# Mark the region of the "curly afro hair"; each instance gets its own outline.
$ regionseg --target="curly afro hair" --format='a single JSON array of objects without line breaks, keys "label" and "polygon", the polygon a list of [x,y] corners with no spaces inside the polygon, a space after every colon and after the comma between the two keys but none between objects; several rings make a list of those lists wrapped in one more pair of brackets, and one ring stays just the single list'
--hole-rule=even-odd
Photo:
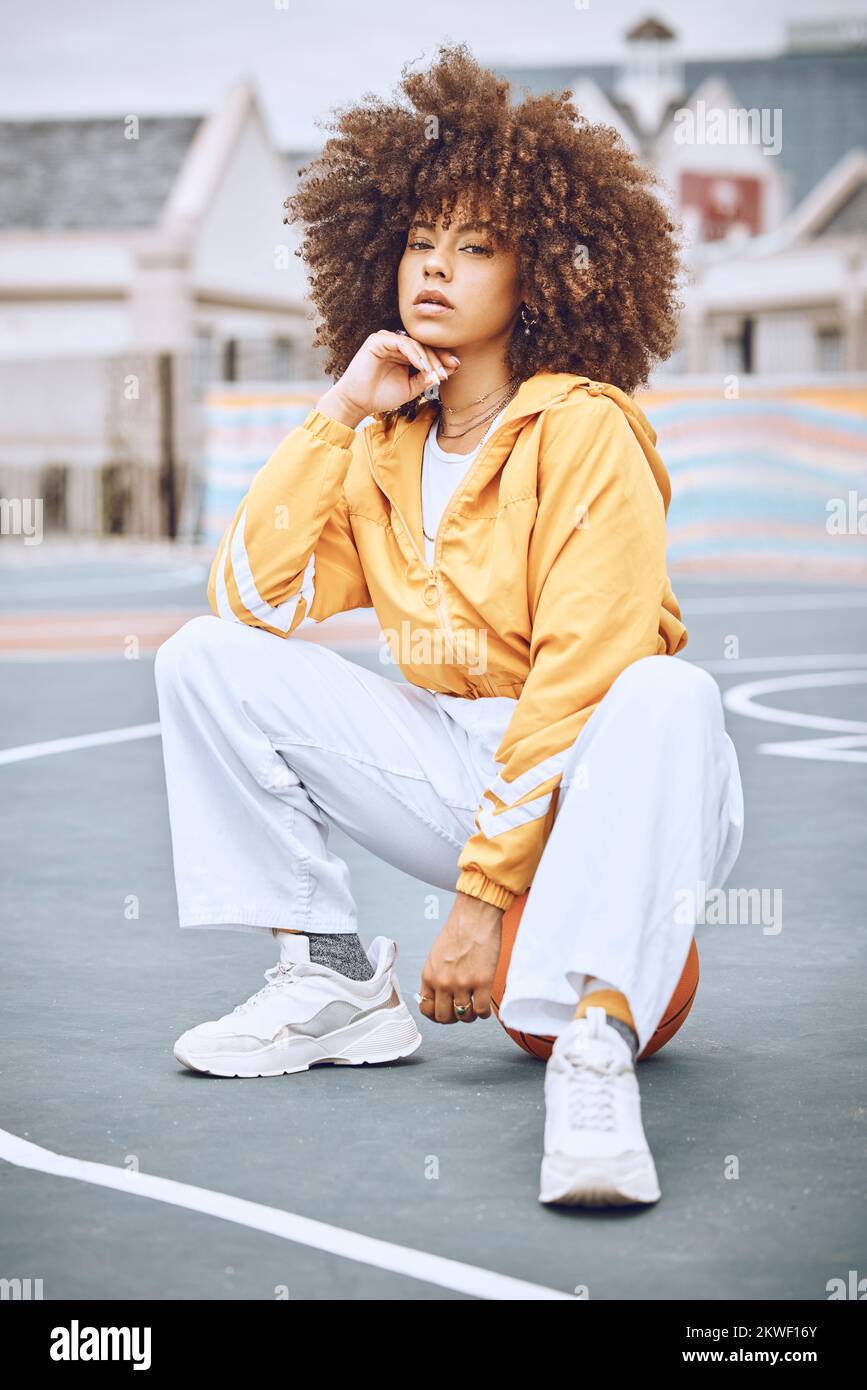
[{"label": "curly afro hair", "polygon": [[[478,64],[465,44],[443,44],[428,71],[412,73],[404,64],[398,90],[404,99],[388,103],[368,92],[361,104],[337,109],[324,129],[333,131],[316,160],[300,168],[296,192],[285,200],[284,223],[302,222],[305,233],[297,253],[308,267],[312,302],[319,314],[313,345],[326,351],[325,374],[339,376],[372,330],[401,328],[397,294],[397,272],[410,222],[421,213],[448,218],[459,204],[488,218],[499,243],[519,249],[528,305],[537,319],[528,336],[519,317],[507,353],[508,370],[523,380],[540,371],[564,371],[612,382],[629,394],[646,383],[654,362],[666,360],[674,348],[679,310],[680,233],[657,193],[657,176],[637,159],[612,127],[588,122],[564,90],[511,102],[509,84]],[[421,396],[396,412],[413,417]]]}]

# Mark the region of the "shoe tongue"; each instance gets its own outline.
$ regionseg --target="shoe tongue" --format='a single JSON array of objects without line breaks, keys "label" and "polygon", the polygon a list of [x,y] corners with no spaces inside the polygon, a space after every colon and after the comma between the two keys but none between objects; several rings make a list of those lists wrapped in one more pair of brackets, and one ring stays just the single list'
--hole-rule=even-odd
[{"label": "shoe tongue", "polygon": [[279,932],[280,940],[280,961],[287,964],[296,963],[309,963],[310,959],[309,948],[310,944],[307,936],[286,931]]},{"label": "shoe tongue", "polygon": [[599,1043],[606,1043],[614,1047],[615,1051],[625,1057],[632,1057],[631,1050],[622,1035],[610,1026],[603,1010],[597,1010],[601,1017],[590,1017],[598,1012],[592,1007],[582,1019],[573,1021],[568,1038],[561,1034],[564,1039],[564,1050],[570,1052],[575,1051],[578,1056],[605,1056],[604,1048],[600,1050]]}]

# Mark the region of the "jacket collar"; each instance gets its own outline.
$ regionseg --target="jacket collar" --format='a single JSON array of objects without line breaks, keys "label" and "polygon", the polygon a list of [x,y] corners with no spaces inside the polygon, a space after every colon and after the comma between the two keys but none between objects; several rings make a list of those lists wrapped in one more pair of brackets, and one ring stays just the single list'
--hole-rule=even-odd
[{"label": "jacket collar", "polygon": [[[436,406],[425,402],[411,421],[402,416],[388,421],[375,420],[364,432],[368,440],[371,468],[375,480],[392,502],[404,520],[417,551],[423,554],[421,502],[421,473],[425,440],[436,412]],[[498,427],[484,445],[473,470],[474,486],[481,488],[487,483],[510,453],[516,437],[527,420],[563,398],[572,390],[591,382],[590,378],[569,373],[539,372],[523,381],[510,402]]]}]

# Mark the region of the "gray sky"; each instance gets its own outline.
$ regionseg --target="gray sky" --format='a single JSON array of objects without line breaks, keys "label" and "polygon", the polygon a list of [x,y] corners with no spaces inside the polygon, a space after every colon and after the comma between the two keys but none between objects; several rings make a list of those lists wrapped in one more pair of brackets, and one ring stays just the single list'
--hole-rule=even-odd
[{"label": "gray sky", "polygon": [[788,20],[838,17],[867,18],[867,0],[729,0],[590,0],[585,6],[572,0],[441,0],[423,6],[410,0],[185,0],[71,0],[0,0],[0,113],[3,117],[204,112],[241,76],[254,78],[273,135],[281,148],[315,146],[323,139],[313,122],[336,104],[357,100],[367,91],[390,94],[406,61],[432,58],[440,41],[467,41],[479,62],[521,65],[609,60],[619,54],[621,34],[640,17],[655,13],[678,32],[684,56],[743,56],[781,51]]}]

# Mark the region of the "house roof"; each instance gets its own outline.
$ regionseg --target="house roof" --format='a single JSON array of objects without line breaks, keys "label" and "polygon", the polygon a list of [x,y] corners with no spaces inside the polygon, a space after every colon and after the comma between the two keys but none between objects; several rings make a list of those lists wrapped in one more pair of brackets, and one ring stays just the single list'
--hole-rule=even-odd
[{"label": "house roof", "polygon": [[[801,52],[754,59],[715,58],[699,61],[682,61],[686,101],[707,78],[716,77],[728,85],[739,107],[782,110],[782,150],[777,158],[781,168],[791,175],[792,201],[798,203],[848,150],[863,144],[867,121],[867,50],[831,52]],[[570,88],[578,76],[594,80],[611,100],[617,64],[577,65],[540,68],[497,67],[497,74],[512,83],[513,99],[520,100],[525,87],[533,94]],[[633,130],[630,109],[614,101]]]},{"label": "house roof", "polygon": [[97,229],[130,229],[153,226],[160,220],[161,212],[202,116],[141,116],[138,139],[124,139],[124,118],[0,121],[0,228],[47,230]]},{"label": "house roof", "polygon": [[649,16],[632,27],[625,35],[627,42],[652,40],[665,42],[676,38],[675,32],[664,23],[653,16]]},{"label": "house roof", "polygon": [[[0,229],[134,229],[158,224],[166,201],[203,116],[141,116],[139,140],[124,139],[124,115],[113,118],[0,121]],[[683,60],[685,103],[706,79],[714,77],[726,83],[740,107],[782,110],[782,147],[778,163],[790,176],[793,205],[799,203],[846,153],[863,143],[867,120],[867,51],[852,50],[833,52],[794,52],[766,58]],[[612,95],[618,64],[578,65],[537,68],[497,68],[498,75],[510,81],[514,100],[520,100],[524,88],[535,94],[572,87],[580,76],[596,82],[631,129],[635,130],[630,107]],[[316,152],[293,150],[282,154],[293,184],[299,166]],[[680,103],[675,103],[666,115],[669,120]]]}]

